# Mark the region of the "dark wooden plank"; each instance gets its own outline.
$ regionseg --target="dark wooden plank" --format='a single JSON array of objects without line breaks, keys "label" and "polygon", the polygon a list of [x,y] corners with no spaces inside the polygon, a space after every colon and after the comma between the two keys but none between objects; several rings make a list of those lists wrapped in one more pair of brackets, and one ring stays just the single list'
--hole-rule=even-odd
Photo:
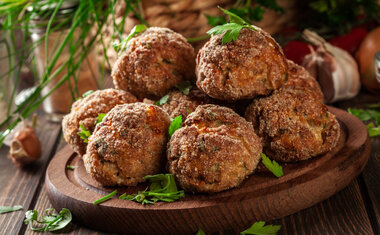
[{"label": "dark wooden plank", "polygon": [[302,234],[310,235],[315,234],[375,234],[372,229],[370,221],[366,211],[363,199],[360,192],[357,180],[355,180],[340,192],[328,199],[312,207],[281,219],[270,222],[268,223],[283,225],[280,234],[287,234],[291,235]]},{"label": "dark wooden plank", "polygon": [[[371,137],[371,154],[368,163],[363,172],[362,176],[364,183],[361,188],[362,190],[363,196],[366,200],[365,201],[374,231],[376,234],[380,234],[380,169],[380,137]],[[365,105],[370,104],[374,104],[380,102],[380,96],[368,93],[368,92],[363,91],[354,99],[337,103],[337,106],[341,107],[342,109],[346,109],[350,107],[355,108],[366,108]]]},{"label": "dark wooden plank", "polygon": [[56,141],[60,131],[60,125],[56,123],[51,123],[40,118],[37,128],[37,133],[40,139],[42,146],[42,156],[38,161],[31,165],[21,168],[16,167],[8,157],[9,148],[5,146],[2,147],[0,151],[0,167],[1,171],[0,178],[0,205],[15,205],[19,204],[23,206],[24,210],[22,211],[0,215],[0,234],[8,234],[13,233],[17,234],[23,226],[24,215],[25,211],[29,208],[35,197],[36,192],[44,176],[46,167],[50,158],[52,157],[51,153],[55,146]]}]

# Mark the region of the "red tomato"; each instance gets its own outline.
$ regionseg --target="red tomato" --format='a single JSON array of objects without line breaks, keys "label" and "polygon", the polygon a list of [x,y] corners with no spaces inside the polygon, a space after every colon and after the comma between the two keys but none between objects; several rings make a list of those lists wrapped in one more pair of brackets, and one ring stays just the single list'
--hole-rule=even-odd
[{"label": "red tomato", "polygon": [[309,46],[311,46],[311,45],[301,41],[292,40],[294,41],[289,41],[283,48],[284,53],[287,59],[293,60],[296,63],[300,65],[301,65],[305,56],[311,53]]},{"label": "red tomato", "polygon": [[368,30],[367,30],[363,28],[353,28],[345,35],[339,36],[332,39],[329,42],[333,45],[345,50],[353,55],[358,48],[361,42],[368,33]]}]

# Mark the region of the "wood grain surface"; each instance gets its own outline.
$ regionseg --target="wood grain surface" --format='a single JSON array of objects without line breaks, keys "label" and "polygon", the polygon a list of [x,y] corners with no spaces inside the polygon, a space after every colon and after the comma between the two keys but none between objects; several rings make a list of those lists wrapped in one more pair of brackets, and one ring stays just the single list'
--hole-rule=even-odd
[{"label": "wood grain surface", "polygon": [[[364,167],[369,155],[369,141],[365,127],[359,120],[345,112],[337,109],[331,108],[341,122],[342,129],[347,133],[347,138],[343,133],[340,147],[330,153],[318,158],[303,162],[284,166],[284,176],[279,179],[274,178],[270,173],[260,169],[239,188],[211,195],[186,195],[185,199],[172,203],[156,203],[155,205],[143,206],[133,202],[120,200],[116,198],[95,206],[91,203],[114,188],[103,188],[90,178],[85,172],[82,160],[68,147],[58,153],[48,167],[46,178],[47,191],[51,202],[56,208],[69,207],[78,221],[97,229],[116,232],[125,232],[129,234],[190,234],[196,231],[198,227],[211,232],[229,229],[242,229],[257,220],[269,220],[285,216],[311,206],[327,198],[337,192],[350,183],[352,179],[358,175]],[[124,188],[118,188],[119,192],[133,193],[144,188],[138,189],[134,187]],[[77,168],[73,171],[66,169],[66,165],[72,165],[77,164]],[[367,227],[360,231],[372,230]]]}]

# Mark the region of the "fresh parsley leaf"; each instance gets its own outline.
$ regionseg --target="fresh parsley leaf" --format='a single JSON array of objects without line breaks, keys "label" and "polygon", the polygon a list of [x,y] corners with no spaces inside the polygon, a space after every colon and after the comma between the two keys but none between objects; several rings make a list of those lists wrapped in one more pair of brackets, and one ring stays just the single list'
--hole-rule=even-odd
[{"label": "fresh parsley leaf", "polygon": [[72,165],[71,165],[67,165],[66,168],[70,170],[73,170],[77,167]]},{"label": "fresh parsley leaf", "polygon": [[263,153],[261,153],[262,159],[263,164],[267,167],[266,168],[270,170],[275,176],[279,178],[279,177],[283,176],[283,170],[282,168],[276,161],[272,160],[272,161]]},{"label": "fresh parsley leaf", "polygon": [[96,124],[100,123],[100,121],[101,123],[103,119],[106,115],[106,113],[99,113],[97,119]]},{"label": "fresh parsley leaf", "polygon": [[265,222],[263,221],[260,221],[256,222],[249,228],[241,233],[241,235],[251,234],[256,235],[275,235],[281,228],[281,226],[279,225],[265,225]]},{"label": "fresh parsley leaf", "polygon": [[360,109],[348,108],[348,112],[353,115],[357,117],[362,121],[368,121],[373,119],[375,120],[380,116],[380,112],[379,112],[375,110],[370,109],[364,110],[366,109]]},{"label": "fresh parsley leaf", "polygon": [[178,115],[180,116],[175,117],[172,121],[169,127],[168,133],[170,138],[174,132],[182,126],[182,115]]},{"label": "fresh parsley leaf", "polygon": [[83,124],[80,124],[80,129],[82,130],[76,133],[80,136],[80,138],[84,140],[85,143],[88,143],[88,139],[91,135],[91,132],[88,130],[86,128]]},{"label": "fresh parsley leaf", "polygon": [[159,106],[164,104],[167,103],[168,100],[170,96],[170,93],[167,94],[160,99],[161,100],[156,101],[155,105],[158,105]]},{"label": "fresh parsley leaf", "polygon": [[372,137],[379,136],[380,134],[380,128],[378,125],[376,128],[372,122],[367,125],[366,126],[367,129],[370,137]]},{"label": "fresh parsley leaf", "polygon": [[221,25],[227,23],[226,18],[225,20],[225,16],[212,16],[205,14],[206,19],[207,17],[208,23],[208,24],[214,27],[214,26]]},{"label": "fresh parsley leaf", "polygon": [[143,178],[151,183],[151,185],[143,191],[138,192],[137,194],[133,194],[127,195],[125,193],[118,198],[124,200],[129,200],[133,201],[138,202],[144,205],[147,204],[153,204],[158,201],[168,202],[172,202],[177,200],[182,197],[184,197],[184,191],[182,190],[178,191],[174,178],[172,174],[159,174],[155,175],[148,175]]},{"label": "fresh parsley leaf", "polygon": [[[50,208],[46,210],[45,209],[46,216],[42,216],[42,220],[38,220],[38,211],[34,210],[28,210],[25,214],[26,219],[25,217],[24,223],[29,226],[31,230],[36,231],[55,231],[60,230],[67,226],[71,221],[72,219],[72,215],[69,209],[64,208],[58,213],[60,214],[55,214],[53,213],[54,209]],[[35,223],[39,224],[44,226],[41,227],[34,227],[34,223]]]},{"label": "fresh parsley leaf", "polygon": [[115,195],[117,194],[117,190],[114,190],[114,191],[107,195],[93,202],[94,206],[95,205],[99,204],[109,199]]},{"label": "fresh parsley leaf", "polygon": [[24,208],[20,205],[16,205],[14,206],[0,206],[0,214],[2,214],[16,211],[21,210]]},{"label": "fresh parsley leaf", "polygon": [[253,27],[243,19],[241,18],[237,15],[227,10],[220,7],[219,8],[219,9],[229,16],[230,22],[223,25],[220,25],[216,26],[208,31],[207,34],[212,35],[224,34],[222,40],[222,44],[226,44],[226,43],[237,40],[241,30],[244,28],[248,28],[256,31],[257,30]]},{"label": "fresh parsley leaf", "polygon": [[93,90],[89,90],[83,94],[82,97],[83,98],[84,98],[88,96],[93,93],[95,92]]},{"label": "fresh parsley leaf", "polygon": [[113,46],[115,50],[115,51],[119,52],[123,52],[124,51],[127,44],[130,39],[139,33],[145,31],[147,27],[143,24],[138,24],[140,25],[135,25],[133,29],[132,29],[127,37],[119,43],[114,43]]},{"label": "fresh parsley leaf", "polygon": [[191,83],[188,81],[184,81],[182,82],[177,85],[176,86],[177,89],[185,95],[188,95],[192,87]]},{"label": "fresh parsley leaf", "polygon": [[206,235],[206,233],[200,228],[199,228],[196,234],[197,235]]}]

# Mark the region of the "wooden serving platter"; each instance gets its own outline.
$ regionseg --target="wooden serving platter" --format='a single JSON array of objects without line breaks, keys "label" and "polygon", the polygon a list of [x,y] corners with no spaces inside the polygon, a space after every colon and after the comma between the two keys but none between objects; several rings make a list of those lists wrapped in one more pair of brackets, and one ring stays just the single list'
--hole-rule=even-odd
[{"label": "wooden serving platter", "polygon": [[[99,205],[93,205],[93,201],[97,200],[115,189],[103,187],[93,180],[85,171],[82,159],[75,154],[69,146],[65,147],[53,158],[48,167],[46,177],[46,185],[50,201],[56,209],[69,208],[73,214],[75,220],[89,227],[105,231],[132,234],[195,234],[199,227],[208,232],[212,232],[233,229],[241,231],[256,221],[261,220],[267,221],[283,217],[301,210],[328,198],[342,189],[352,181],[363,169],[368,159],[370,151],[369,139],[366,128],[360,120],[346,112],[329,106],[330,111],[335,114],[340,122],[342,131],[338,146],[333,151],[314,159],[292,164],[283,164],[284,176],[280,178],[275,177],[260,164],[258,169],[238,188],[210,195],[200,194],[186,194],[185,198],[173,203],[159,203],[144,206],[134,202],[121,200],[115,197]],[[146,185],[134,187],[117,188],[119,193],[133,193],[145,189]],[[76,165],[75,171],[67,169],[66,165]]]}]

